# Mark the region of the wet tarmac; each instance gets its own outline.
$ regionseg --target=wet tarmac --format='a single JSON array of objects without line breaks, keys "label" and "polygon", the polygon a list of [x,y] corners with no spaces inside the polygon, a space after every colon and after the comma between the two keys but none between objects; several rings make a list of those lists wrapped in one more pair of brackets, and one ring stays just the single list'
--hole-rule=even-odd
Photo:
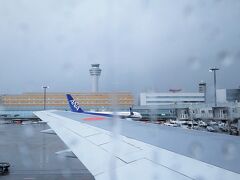
[{"label": "wet tarmac", "polygon": [[84,166],[77,158],[72,158],[66,157],[59,155],[57,155],[54,153],[68,148],[65,145],[56,135],[40,133],[39,131],[50,128],[45,124],[28,124],[24,125],[12,124],[0,124],[0,162],[8,162],[12,165],[9,169],[9,173],[3,176],[0,175],[0,180],[48,180],[93,180],[94,178],[90,173]]}]

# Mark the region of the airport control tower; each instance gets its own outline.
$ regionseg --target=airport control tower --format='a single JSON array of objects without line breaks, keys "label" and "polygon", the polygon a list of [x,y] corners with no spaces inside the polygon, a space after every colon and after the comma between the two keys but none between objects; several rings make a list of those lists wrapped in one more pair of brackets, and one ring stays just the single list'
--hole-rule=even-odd
[{"label": "airport control tower", "polygon": [[91,69],[89,70],[90,72],[91,77],[92,75],[92,92],[98,92],[98,81],[101,74],[101,69],[99,68],[100,64],[91,64]]},{"label": "airport control tower", "polygon": [[205,82],[201,81],[199,84],[199,93],[204,93],[204,98],[206,103],[206,98],[207,86]]}]

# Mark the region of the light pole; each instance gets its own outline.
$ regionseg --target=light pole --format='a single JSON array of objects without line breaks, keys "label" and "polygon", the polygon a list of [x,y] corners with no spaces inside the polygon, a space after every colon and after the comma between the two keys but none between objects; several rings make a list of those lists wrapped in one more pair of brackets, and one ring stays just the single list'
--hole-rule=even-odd
[{"label": "light pole", "polygon": [[217,101],[216,88],[216,71],[219,70],[219,69],[215,67],[210,69],[209,70],[209,71],[214,73],[214,98],[215,108],[217,105]]},{"label": "light pole", "polygon": [[50,87],[48,86],[42,86],[42,87],[44,90],[44,110],[46,110],[46,89]]}]

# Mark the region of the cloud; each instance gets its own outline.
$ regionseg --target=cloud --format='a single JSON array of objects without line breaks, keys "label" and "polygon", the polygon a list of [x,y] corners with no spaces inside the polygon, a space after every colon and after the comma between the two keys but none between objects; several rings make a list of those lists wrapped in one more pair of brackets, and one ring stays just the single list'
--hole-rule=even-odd
[{"label": "cloud", "polygon": [[117,88],[128,91],[143,91],[152,87],[163,90],[179,86],[184,89],[195,90],[196,83],[203,80],[211,83],[211,77],[207,72],[208,68],[216,64],[221,66],[221,70],[225,68],[229,69],[219,83],[225,87],[233,86],[240,83],[235,79],[227,80],[234,76],[239,76],[239,63],[236,59],[240,44],[239,38],[240,26],[238,22],[240,15],[239,11],[240,5],[238,1],[220,1],[211,0],[195,1],[187,0],[183,1],[165,0],[113,0],[75,0],[67,1],[49,0],[36,1],[6,0],[0,2],[0,18],[1,24],[0,35],[0,51],[1,73],[0,81],[2,85],[1,93],[10,92],[14,93],[31,90],[38,91],[40,86],[47,81],[51,87],[51,91],[66,91],[70,89],[74,91],[90,91],[91,82],[88,70],[91,63],[100,63],[103,70],[100,80],[100,89],[106,91],[110,91]]}]

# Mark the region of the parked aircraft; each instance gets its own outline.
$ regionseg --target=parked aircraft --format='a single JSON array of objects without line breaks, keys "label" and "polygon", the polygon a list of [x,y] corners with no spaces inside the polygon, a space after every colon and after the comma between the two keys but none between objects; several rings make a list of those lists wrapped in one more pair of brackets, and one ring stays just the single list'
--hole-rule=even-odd
[{"label": "parked aircraft", "polygon": [[82,108],[81,108],[79,103],[75,100],[74,99],[70,94],[66,94],[67,98],[71,111],[79,113],[89,114],[94,115],[100,115],[110,117],[117,116],[121,118],[127,118],[136,119],[140,119],[142,118],[141,114],[137,112],[133,112],[132,108],[130,106],[129,112],[125,111],[126,112],[108,112],[104,111],[100,112],[91,112],[91,111],[89,112],[83,111]]}]

